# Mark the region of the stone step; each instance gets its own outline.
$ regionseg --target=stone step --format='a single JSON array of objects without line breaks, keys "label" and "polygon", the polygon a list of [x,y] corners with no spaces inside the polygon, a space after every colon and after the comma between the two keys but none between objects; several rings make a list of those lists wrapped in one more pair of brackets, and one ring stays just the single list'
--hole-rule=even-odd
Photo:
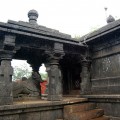
[{"label": "stone step", "polygon": [[96,118],[94,119],[90,119],[93,120],[110,120],[110,118],[105,116],[101,116],[103,117]]},{"label": "stone step", "polygon": [[104,115],[104,111],[101,109],[96,109],[88,111],[74,113],[68,114],[70,115],[64,118],[66,120],[87,120],[94,119],[100,117]]},{"label": "stone step", "polygon": [[92,110],[96,108],[96,104],[94,103],[82,103],[80,104],[68,105],[64,107],[64,113],[65,119],[69,114],[73,113],[85,111]]},{"label": "stone step", "polygon": [[75,113],[78,112],[76,113],[81,112],[95,109],[96,108],[96,104],[94,103],[82,103],[80,104],[68,105],[64,107],[64,118],[66,118],[70,115],[68,114]]},{"label": "stone step", "polygon": [[65,120],[63,119],[55,119],[58,120]]}]

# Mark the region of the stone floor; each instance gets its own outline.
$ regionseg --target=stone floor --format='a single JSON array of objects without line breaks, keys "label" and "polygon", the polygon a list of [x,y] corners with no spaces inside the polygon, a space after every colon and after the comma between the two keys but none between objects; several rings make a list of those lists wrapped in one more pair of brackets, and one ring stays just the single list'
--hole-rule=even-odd
[{"label": "stone floor", "polygon": [[35,100],[28,100],[26,99],[22,100],[18,100],[13,103],[13,105],[27,104],[38,104],[41,105],[39,104],[44,105],[49,105],[47,104],[51,105],[49,104],[53,105],[53,103],[56,104],[71,104],[76,103],[83,102],[87,101],[87,98],[79,98],[75,97],[77,98],[71,97],[63,97],[63,100],[61,101],[50,101],[38,99],[40,100],[37,99]]}]

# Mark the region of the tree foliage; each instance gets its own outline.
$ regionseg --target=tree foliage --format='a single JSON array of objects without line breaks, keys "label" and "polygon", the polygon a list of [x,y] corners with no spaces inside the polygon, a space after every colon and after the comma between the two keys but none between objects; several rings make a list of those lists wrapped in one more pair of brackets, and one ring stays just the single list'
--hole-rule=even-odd
[{"label": "tree foliage", "polygon": [[46,80],[47,80],[48,76],[48,74],[46,73],[40,73],[41,77],[43,81]]},{"label": "tree foliage", "polygon": [[[29,78],[31,75],[32,70],[26,65],[28,64],[24,64],[21,66],[16,66],[14,67],[14,71],[12,79],[13,81],[17,80],[21,80],[23,76],[24,77]],[[42,80],[47,80],[48,76],[47,73],[40,73]]]},{"label": "tree foliage", "polygon": [[14,68],[13,78],[12,76],[13,81],[16,80],[21,80],[22,77],[26,77],[29,78],[31,74],[31,71],[25,64],[20,67],[16,66]]}]

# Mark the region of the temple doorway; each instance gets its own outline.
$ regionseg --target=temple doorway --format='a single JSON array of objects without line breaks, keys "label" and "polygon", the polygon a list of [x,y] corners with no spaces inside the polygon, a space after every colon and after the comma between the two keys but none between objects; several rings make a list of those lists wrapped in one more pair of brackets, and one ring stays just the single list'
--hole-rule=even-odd
[{"label": "temple doorway", "polygon": [[81,87],[80,89],[81,78],[80,75],[81,71],[81,67],[80,66],[76,64],[75,66],[75,64],[72,66],[68,66],[64,67],[63,74],[63,94],[66,95],[80,95],[80,91]]}]

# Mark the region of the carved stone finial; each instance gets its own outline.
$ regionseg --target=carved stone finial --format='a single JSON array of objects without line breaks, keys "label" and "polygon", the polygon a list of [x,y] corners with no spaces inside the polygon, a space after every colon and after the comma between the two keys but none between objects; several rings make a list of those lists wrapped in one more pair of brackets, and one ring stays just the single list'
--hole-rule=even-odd
[{"label": "carved stone finial", "polygon": [[115,19],[112,15],[109,15],[107,19],[107,23],[110,23],[116,20]]},{"label": "carved stone finial", "polygon": [[28,12],[29,22],[29,23],[33,24],[37,24],[37,19],[39,15],[37,11],[35,10],[31,10]]}]

